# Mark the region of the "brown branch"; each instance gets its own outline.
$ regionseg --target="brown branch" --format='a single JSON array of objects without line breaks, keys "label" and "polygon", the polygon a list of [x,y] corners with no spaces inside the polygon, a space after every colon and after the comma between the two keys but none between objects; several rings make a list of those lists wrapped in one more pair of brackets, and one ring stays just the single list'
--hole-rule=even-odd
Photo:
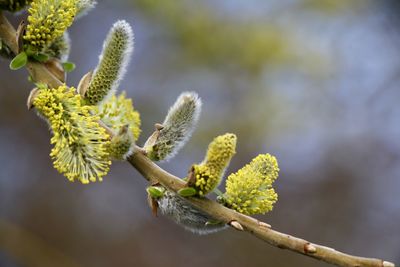
[{"label": "brown branch", "polygon": [[[394,267],[395,265],[390,262],[372,258],[367,258],[354,256],[337,251],[331,248],[311,243],[305,240],[272,230],[270,225],[222,206],[216,202],[206,198],[191,197],[186,199],[190,204],[214,218],[227,224],[238,230],[248,232],[274,246],[279,248],[286,249],[320,260],[339,266],[360,267]],[[141,173],[144,178],[153,183],[158,182],[170,190],[176,192],[186,186],[185,182],[177,177],[165,171],[155,164],[143,154],[140,152],[136,152],[127,161]],[[27,67],[31,75],[35,81],[46,83],[53,87],[59,86],[61,82],[45,68],[42,64],[30,62]],[[15,30],[0,11],[0,38],[11,48],[13,52],[17,52],[17,46],[15,38]],[[138,146],[137,151],[141,151]]]},{"label": "brown branch", "polygon": [[[28,62],[26,66],[31,76],[35,82],[40,82],[45,83],[54,88],[59,86],[63,83],[55,77],[44,65],[36,62]],[[17,35],[16,31],[1,11],[0,12],[0,37],[15,55],[19,54],[18,53]]]},{"label": "brown branch", "polygon": [[[244,230],[250,233],[272,245],[283,249],[287,249],[301,254],[339,266],[380,267],[396,266],[389,262],[378,259],[360,257],[354,256],[337,251],[331,248],[311,243],[305,240],[272,230],[268,225],[253,218],[239,213],[233,210],[227,208],[211,200],[204,198],[191,197],[186,200],[200,210],[206,213],[217,220],[229,224],[233,221],[237,222],[242,226]],[[158,182],[170,190],[176,192],[187,185],[184,181],[160,168],[144,155],[141,152],[133,154],[128,160],[130,164],[134,167],[150,182]]]},{"label": "brown branch", "polygon": [[16,40],[16,32],[14,28],[7,19],[2,12],[1,10],[0,13],[0,37],[11,50],[14,54],[17,54],[18,50],[18,46]]}]

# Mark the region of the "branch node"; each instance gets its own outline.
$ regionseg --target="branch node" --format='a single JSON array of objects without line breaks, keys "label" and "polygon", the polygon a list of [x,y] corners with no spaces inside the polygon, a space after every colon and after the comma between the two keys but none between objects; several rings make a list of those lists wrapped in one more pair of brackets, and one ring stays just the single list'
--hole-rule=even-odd
[{"label": "branch node", "polygon": [[64,83],[66,80],[66,74],[64,69],[59,60],[53,58],[44,63],[44,65],[50,73],[52,73],[60,82]]},{"label": "branch node", "polygon": [[395,267],[395,264],[387,261],[383,261],[383,262],[382,266],[385,267]]},{"label": "branch node", "polygon": [[258,221],[258,223],[260,227],[260,228],[267,229],[265,230],[270,229],[271,229],[271,225],[261,221]]},{"label": "branch node", "polygon": [[315,246],[310,243],[306,243],[304,246],[304,251],[307,255],[308,253],[312,254],[315,253],[317,250]]},{"label": "branch node", "polygon": [[233,220],[234,221],[230,221],[229,224],[229,225],[239,231],[244,231],[244,229],[242,225],[237,221]]},{"label": "branch node", "polygon": [[[134,150],[136,152],[140,153],[145,156],[147,156],[147,152],[144,148],[137,146],[136,146]],[[157,185],[160,183],[156,182],[154,182],[156,183],[151,185],[153,185],[157,184]]]},{"label": "branch node", "polygon": [[154,126],[156,131],[162,131],[160,130],[164,129],[164,125],[163,125],[159,123],[155,123],[155,125]]}]

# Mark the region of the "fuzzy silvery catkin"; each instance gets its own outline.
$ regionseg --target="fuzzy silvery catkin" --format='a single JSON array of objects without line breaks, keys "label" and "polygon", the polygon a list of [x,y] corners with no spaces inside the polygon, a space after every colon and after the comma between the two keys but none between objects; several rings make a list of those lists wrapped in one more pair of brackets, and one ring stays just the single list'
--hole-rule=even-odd
[{"label": "fuzzy silvery catkin", "polygon": [[183,198],[176,194],[162,188],[163,189],[159,191],[164,193],[162,196],[156,199],[158,207],[162,214],[166,215],[178,224],[182,226],[186,229],[194,233],[203,235],[217,232],[226,228],[227,228],[226,224],[219,222],[217,222],[211,217],[194,207]]},{"label": "fuzzy silvery catkin", "polygon": [[178,98],[174,104],[170,109],[159,131],[158,129],[153,136],[149,138],[144,147],[150,159],[157,161],[170,159],[183,147],[190,137],[197,123],[200,114],[202,103],[196,92],[183,92]]},{"label": "fuzzy silvery catkin", "polygon": [[228,176],[226,184],[226,192],[218,199],[226,206],[244,214],[250,215],[257,214],[262,214],[271,211],[275,202],[277,201],[278,196],[272,187],[272,183],[277,179],[279,170],[278,164],[276,158],[269,154],[263,154],[256,157],[252,161],[237,172]]},{"label": "fuzzy silvery catkin", "polygon": [[9,11],[14,12],[18,11],[22,9],[26,6],[28,5],[33,1],[31,0],[0,0],[0,9],[1,9]]},{"label": "fuzzy silvery catkin", "polygon": [[98,1],[92,0],[78,0],[77,7],[77,12],[76,19],[78,19],[85,15],[96,6],[97,2]]},{"label": "fuzzy silvery catkin", "polygon": [[111,29],[103,45],[103,50],[99,57],[99,62],[94,72],[88,88],[84,94],[84,97],[87,104],[92,105],[96,105],[105,99],[115,91],[124,75],[133,50],[133,40],[134,38],[132,28],[126,21],[120,20],[115,23]]},{"label": "fuzzy silvery catkin", "polygon": [[231,159],[236,152],[236,142],[237,140],[236,135],[228,133],[217,137],[209,144],[206,156],[202,163],[193,165],[192,168],[192,174],[194,177],[194,181],[189,181],[189,185],[195,188],[200,196],[206,195],[214,190],[221,183],[225,170],[229,164]]}]

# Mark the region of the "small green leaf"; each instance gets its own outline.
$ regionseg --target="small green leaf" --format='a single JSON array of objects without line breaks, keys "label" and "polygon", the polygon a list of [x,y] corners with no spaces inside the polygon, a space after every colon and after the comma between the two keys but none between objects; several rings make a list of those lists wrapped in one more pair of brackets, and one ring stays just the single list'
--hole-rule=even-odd
[{"label": "small green leaf", "polygon": [[217,195],[216,201],[221,204],[224,205],[225,205],[227,201],[226,200],[224,197],[224,195],[219,195],[218,197]]},{"label": "small green leaf", "polygon": [[15,57],[14,58],[10,63],[10,69],[13,70],[17,70],[25,66],[28,60],[27,55],[25,52],[21,52]]},{"label": "small green leaf", "polygon": [[34,59],[40,62],[45,62],[49,60],[49,56],[45,54],[36,54],[32,56]]},{"label": "small green leaf", "polygon": [[149,188],[148,186],[146,190],[150,196],[154,198],[159,198],[163,196],[164,194],[164,192],[158,188],[153,186],[150,186]]},{"label": "small green leaf", "polygon": [[183,188],[178,191],[178,194],[183,197],[188,197],[196,195],[197,193],[196,189],[192,187],[185,187],[187,188]]},{"label": "small green leaf", "polygon": [[74,63],[70,62],[64,62],[63,64],[62,62],[63,69],[64,67],[65,72],[72,72],[75,68],[76,67]]},{"label": "small green leaf", "polygon": [[223,222],[216,220],[209,220],[204,224],[207,225],[216,225],[225,224]]}]

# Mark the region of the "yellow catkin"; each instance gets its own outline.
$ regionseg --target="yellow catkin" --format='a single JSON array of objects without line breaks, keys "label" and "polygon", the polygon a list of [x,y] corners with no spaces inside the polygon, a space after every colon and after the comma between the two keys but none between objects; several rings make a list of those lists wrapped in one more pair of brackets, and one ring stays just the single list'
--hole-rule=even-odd
[{"label": "yellow catkin", "polygon": [[108,147],[110,143],[109,137],[104,128],[98,124],[99,117],[92,115],[94,107],[82,105],[83,101],[80,95],[75,94],[75,89],[63,85],[55,89],[49,89],[45,86],[41,85],[33,103],[39,114],[47,119],[53,133],[51,142],[54,146],[50,153],[54,167],[71,181],[78,180],[85,184],[99,180],[108,173],[111,162],[109,156]]},{"label": "yellow catkin", "polygon": [[118,96],[113,94],[98,105],[98,114],[101,120],[110,128],[116,133],[125,125],[129,125],[129,130],[132,134],[134,140],[137,140],[140,134],[141,130],[140,128],[141,124],[140,116],[139,112],[135,110],[131,99],[126,98],[125,91]]},{"label": "yellow catkin", "polygon": [[120,160],[124,160],[128,158],[134,152],[135,146],[135,142],[133,138],[133,135],[129,128],[129,125],[124,125],[126,126],[122,127],[120,131],[111,138],[111,141],[109,149],[110,155],[112,159]]},{"label": "yellow catkin", "polygon": [[277,161],[275,157],[269,154],[262,154],[253,159],[252,161],[237,172],[230,175],[227,179],[226,188],[226,192],[223,196],[223,202],[229,207],[241,213],[249,215],[258,214],[263,214],[272,210],[274,204],[279,197],[272,187],[272,184],[278,176],[279,169]]},{"label": "yellow catkin", "polygon": [[33,0],[29,9],[28,23],[24,37],[25,42],[33,49],[37,51],[40,51],[50,45],[55,40],[63,35],[65,31],[72,23],[76,14],[78,0]]},{"label": "yellow catkin", "polygon": [[209,193],[215,189],[220,183],[225,170],[234,154],[236,153],[236,135],[228,133],[217,137],[209,144],[206,156],[204,160],[201,164],[197,164],[193,165],[193,169],[195,177],[195,184],[194,186],[198,192],[199,195],[205,195]]}]

